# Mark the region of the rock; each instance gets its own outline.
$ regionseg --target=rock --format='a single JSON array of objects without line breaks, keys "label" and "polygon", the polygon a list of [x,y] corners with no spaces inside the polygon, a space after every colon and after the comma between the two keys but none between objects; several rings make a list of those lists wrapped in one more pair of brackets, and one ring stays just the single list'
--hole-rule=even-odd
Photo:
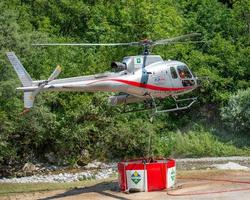
[{"label": "rock", "polygon": [[86,166],[87,164],[87,160],[85,160],[85,159],[81,157],[81,159],[80,157],[77,161],[77,164],[75,165],[82,166]]},{"label": "rock", "polygon": [[44,167],[40,167],[39,170],[39,172],[46,172],[48,170]]},{"label": "rock", "polygon": [[77,163],[73,165],[73,168],[79,169],[81,165],[80,165]]},{"label": "rock", "polygon": [[29,162],[27,163],[25,163],[22,169],[23,172],[33,172],[37,170],[37,167],[33,164]]},{"label": "rock", "polygon": [[87,165],[83,167],[86,169],[95,169],[99,168],[104,165],[106,165],[104,163],[100,162],[95,160],[95,161],[92,162],[87,164]]},{"label": "rock", "polygon": [[23,173],[21,172],[16,172],[15,175],[17,178],[23,177]]},{"label": "rock", "polygon": [[89,158],[90,156],[89,151],[85,149],[84,148],[81,152],[81,156],[86,157],[84,158]]},{"label": "rock", "polygon": [[87,165],[88,162],[90,162],[90,155],[88,150],[83,149],[81,152],[81,156],[80,157],[77,161],[77,163],[79,166],[83,166]]},{"label": "rock", "polygon": [[89,163],[85,166],[83,167],[86,169],[94,169],[98,167],[93,163]]}]

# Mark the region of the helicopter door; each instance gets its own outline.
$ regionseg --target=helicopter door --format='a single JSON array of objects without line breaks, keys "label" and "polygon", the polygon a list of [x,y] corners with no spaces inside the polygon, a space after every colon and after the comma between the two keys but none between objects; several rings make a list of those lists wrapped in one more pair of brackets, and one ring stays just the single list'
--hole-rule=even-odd
[{"label": "helicopter door", "polygon": [[172,87],[174,88],[179,87],[177,88],[182,87],[183,87],[180,79],[178,76],[177,72],[175,67],[171,66],[170,69],[171,79]]}]

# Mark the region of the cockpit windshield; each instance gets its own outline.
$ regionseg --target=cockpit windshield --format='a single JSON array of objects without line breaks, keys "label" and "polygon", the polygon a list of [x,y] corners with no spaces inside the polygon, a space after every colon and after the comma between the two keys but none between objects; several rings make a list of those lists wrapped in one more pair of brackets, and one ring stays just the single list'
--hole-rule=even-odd
[{"label": "cockpit windshield", "polygon": [[187,67],[188,66],[182,65],[178,66],[177,65],[177,70],[179,75],[181,79],[187,79],[192,78],[192,74],[191,73]]}]

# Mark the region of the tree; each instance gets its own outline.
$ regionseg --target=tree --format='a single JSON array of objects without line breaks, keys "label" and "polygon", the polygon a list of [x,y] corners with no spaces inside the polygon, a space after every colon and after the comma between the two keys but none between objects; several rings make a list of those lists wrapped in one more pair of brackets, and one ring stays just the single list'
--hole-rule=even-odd
[{"label": "tree", "polygon": [[245,90],[239,90],[236,94],[231,96],[229,100],[228,105],[223,108],[222,107],[221,116],[227,129],[232,132],[237,133],[243,133],[250,134],[250,88],[249,88]]}]

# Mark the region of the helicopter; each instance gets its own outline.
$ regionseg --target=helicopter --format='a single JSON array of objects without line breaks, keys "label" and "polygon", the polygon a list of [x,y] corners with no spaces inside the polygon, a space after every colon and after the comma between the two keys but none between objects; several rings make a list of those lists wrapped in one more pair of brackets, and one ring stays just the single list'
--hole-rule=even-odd
[{"label": "helicopter", "polygon": [[[113,92],[118,94],[109,97],[108,102],[114,106],[124,104],[124,113],[127,105],[132,103],[143,102],[145,106],[141,109],[132,110],[132,112],[150,109],[154,109],[155,113],[160,113],[188,109],[197,101],[197,97],[179,99],[178,96],[191,92],[198,87],[198,78],[194,76],[187,65],[181,61],[171,60],[164,61],[160,55],[155,55],[150,53],[151,48],[157,45],[166,45],[185,42],[200,42],[198,41],[184,41],[192,37],[201,36],[198,32],[188,34],[172,38],[153,41],[147,39],[139,42],[119,43],[55,43],[33,44],[35,46],[142,46],[144,50],[141,55],[129,56],[124,57],[122,62],[112,62],[111,67],[116,71],[92,75],[66,78],[60,79],[56,79],[61,72],[61,67],[58,65],[47,80],[33,80],[21,63],[14,52],[6,52],[7,56],[23,86],[16,89],[24,92],[24,109],[28,110],[33,107],[34,101],[37,94],[44,91],[66,91],[89,92]],[[175,103],[175,108],[163,109],[159,110],[155,99],[164,99],[171,96]],[[186,102],[185,106],[182,102]]]}]

